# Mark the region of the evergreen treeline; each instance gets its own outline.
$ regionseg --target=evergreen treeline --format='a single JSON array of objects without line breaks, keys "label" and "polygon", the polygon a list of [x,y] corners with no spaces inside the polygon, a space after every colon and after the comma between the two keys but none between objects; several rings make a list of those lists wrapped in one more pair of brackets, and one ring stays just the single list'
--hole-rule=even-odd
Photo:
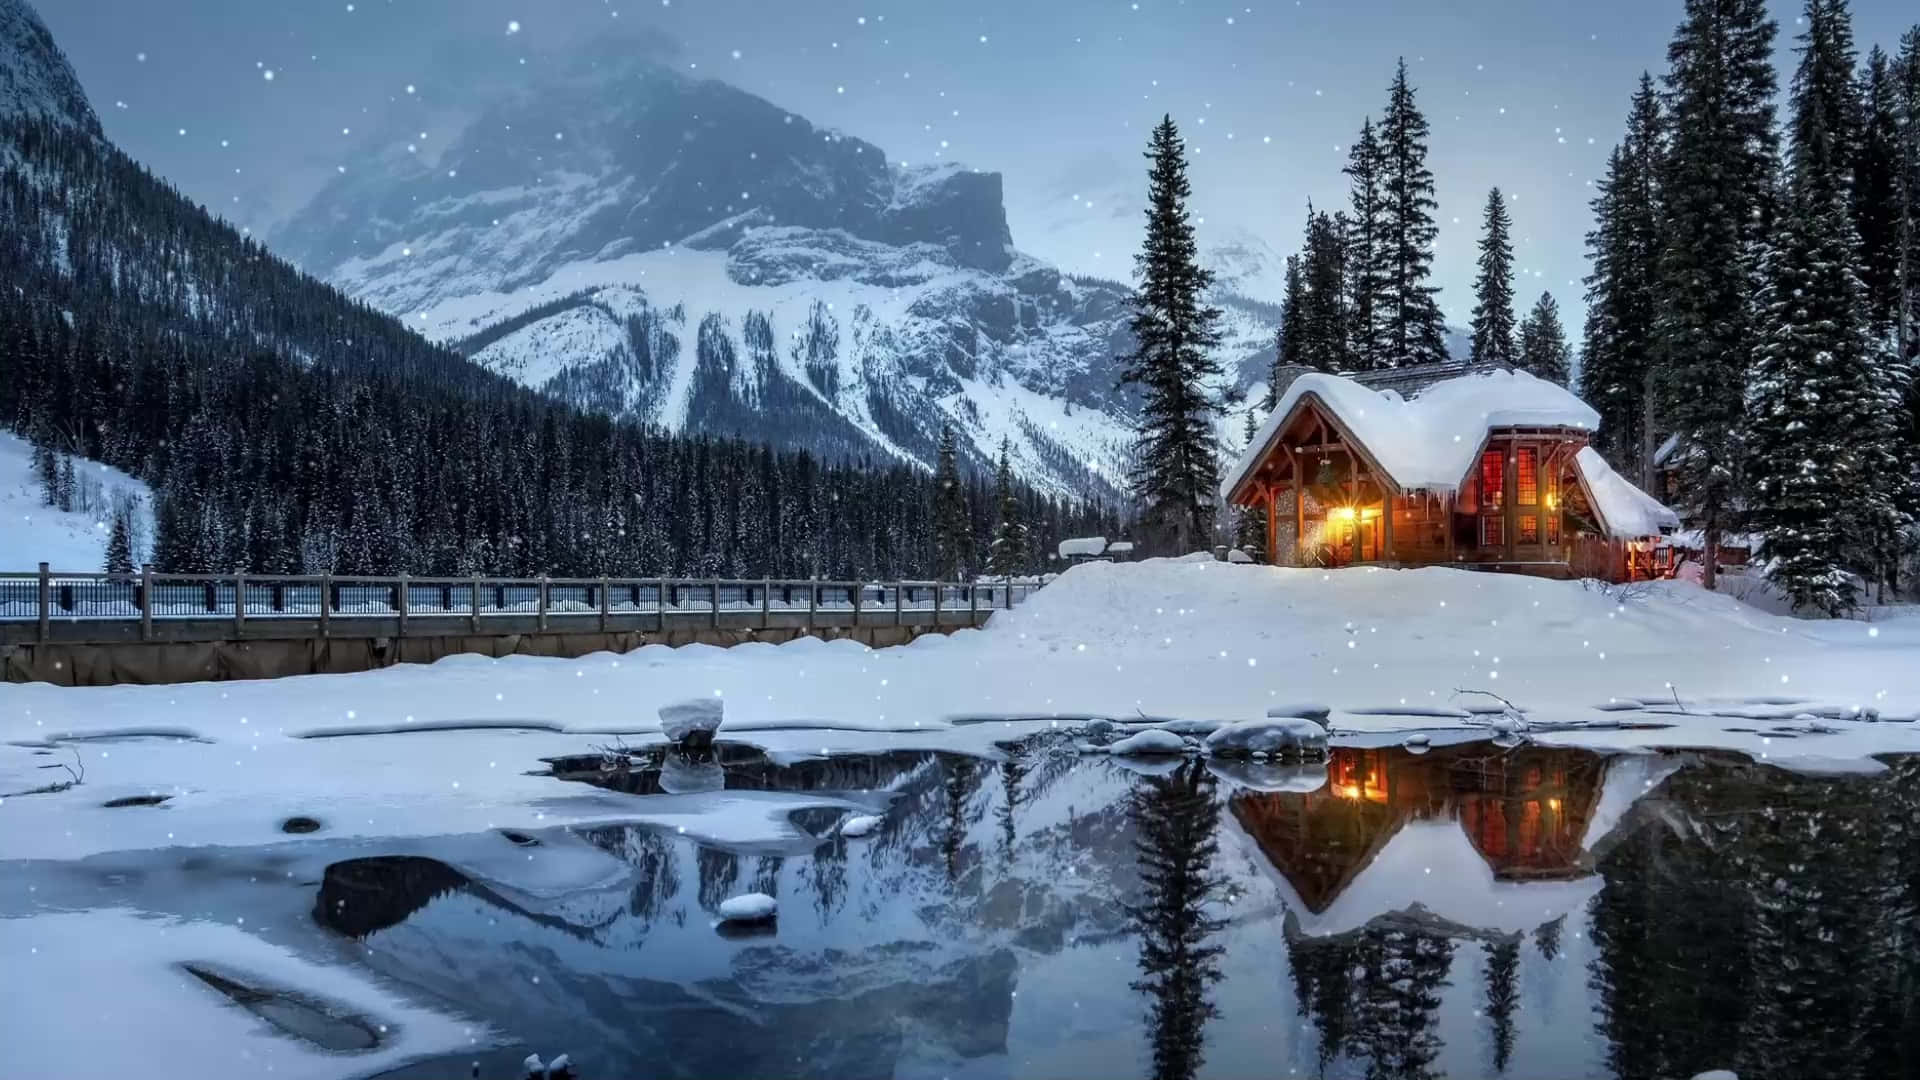
[{"label": "evergreen treeline", "polygon": [[1920,397],[1913,371],[1920,356],[1920,211],[1920,27],[1904,36],[1897,59],[1876,48],[1859,64],[1845,0],[1808,0],[1802,18],[1782,156],[1773,64],[1777,28],[1761,0],[1687,0],[1662,85],[1644,75],[1594,205],[1580,391],[1603,415],[1597,445],[1617,468],[1657,492],[1662,467],[1673,477],[1665,493],[1705,539],[1704,583],[1713,586],[1721,536],[1736,529],[1760,534],[1771,579],[1802,609],[1840,614],[1858,605],[1861,584],[1896,588],[1920,541],[1912,528],[1920,510]]},{"label": "evergreen treeline", "polygon": [[[571,408],[488,373],[287,266],[97,139],[36,120],[0,120],[0,141],[12,151],[0,180],[0,342],[0,422],[58,453],[101,460],[144,479],[155,492],[154,564],[176,572],[340,573],[925,577],[935,571],[935,478],[909,465],[824,461],[741,440],[670,436]],[[1038,569],[1040,553],[1067,535],[1118,532],[1111,511],[1057,503],[1020,484],[997,502],[983,477],[960,477],[958,499],[972,550],[988,548],[1001,506],[1016,505],[1030,542],[1019,568]]]}]

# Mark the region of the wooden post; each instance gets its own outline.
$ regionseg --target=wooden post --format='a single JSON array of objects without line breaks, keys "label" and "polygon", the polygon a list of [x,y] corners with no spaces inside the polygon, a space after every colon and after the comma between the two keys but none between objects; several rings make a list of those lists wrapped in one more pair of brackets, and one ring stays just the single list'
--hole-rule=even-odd
[{"label": "wooden post", "polygon": [[894,625],[897,627],[903,624],[903,615],[905,588],[902,582],[896,581],[894,585],[894,610],[895,618]]},{"label": "wooden post", "polygon": [[1388,566],[1394,566],[1394,530],[1393,526],[1394,496],[1383,488],[1382,559]]},{"label": "wooden post", "polygon": [[549,587],[549,579],[543,574],[537,579],[537,628],[543,632],[547,629],[548,621]]},{"label": "wooden post", "polygon": [[1509,561],[1516,559],[1516,547],[1518,515],[1517,498],[1517,447],[1511,440],[1505,444],[1504,486],[1506,491],[1503,496],[1504,538],[1505,557]]},{"label": "wooden post", "polygon": [[855,581],[850,590],[853,612],[853,624],[855,628],[859,627],[861,619],[862,603],[864,588],[864,582]]},{"label": "wooden post", "polygon": [[937,628],[941,623],[942,599],[944,583],[936,581],[933,586],[933,625]]},{"label": "wooden post", "polygon": [[470,628],[473,633],[478,634],[480,630],[481,592],[481,576],[476,573],[472,579],[470,599]]},{"label": "wooden post", "polygon": [[237,637],[244,631],[245,617],[245,599],[246,577],[244,573],[236,573],[234,580],[235,598],[235,610],[234,614],[235,632]]},{"label": "wooden post", "polygon": [[763,581],[760,610],[761,616],[761,627],[764,629],[770,626],[770,611],[771,577]]},{"label": "wooden post", "polygon": [[139,607],[141,619],[141,640],[152,640],[153,577],[152,563],[143,563],[141,571],[140,602]]},{"label": "wooden post", "polygon": [[409,575],[403,572],[399,575],[398,583],[396,587],[396,608],[398,628],[398,636],[405,636],[410,602],[410,590]]},{"label": "wooden post", "polygon": [[332,605],[332,575],[324,572],[321,577],[319,622],[321,638],[328,638],[330,632],[330,616]]},{"label": "wooden post", "polygon": [[720,625],[721,598],[721,583],[719,579],[714,579],[710,582],[711,608],[711,626],[717,629]]},{"label": "wooden post", "polygon": [[48,641],[50,632],[51,585],[49,563],[41,561],[38,565],[38,640],[43,643]]},{"label": "wooden post", "polygon": [[978,619],[977,586],[973,583],[969,583],[966,587],[969,605],[969,626],[977,625]]},{"label": "wooden post", "polygon": [[808,580],[808,605],[806,626],[810,630],[815,626],[815,614],[818,592],[818,583],[814,580]]},{"label": "wooden post", "polygon": [[609,579],[603,576],[599,583],[599,598],[600,602],[599,621],[599,628],[601,633],[606,633],[608,629],[610,608],[609,591]]},{"label": "wooden post", "polygon": [[1293,562],[1295,566],[1304,565],[1305,539],[1306,541],[1304,506],[1304,486],[1300,481],[1299,466],[1296,462],[1295,482],[1292,489],[1296,533],[1295,534],[1295,556]]},{"label": "wooden post", "polygon": [[1454,510],[1457,493],[1449,493],[1441,499],[1445,550],[1448,562],[1453,563],[1455,556],[1455,529]]}]

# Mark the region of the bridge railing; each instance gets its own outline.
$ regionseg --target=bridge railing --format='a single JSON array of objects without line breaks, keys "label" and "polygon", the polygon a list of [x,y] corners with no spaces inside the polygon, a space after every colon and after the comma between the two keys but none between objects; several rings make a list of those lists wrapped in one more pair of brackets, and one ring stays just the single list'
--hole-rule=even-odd
[{"label": "bridge railing", "polygon": [[[240,631],[249,623],[277,620],[317,620],[324,635],[333,626],[373,620],[396,624],[403,635],[409,619],[431,619],[442,633],[451,619],[465,619],[472,631],[482,631],[487,621],[510,616],[534,618],[540,628],[631,623],[633,616],[650,616],[659,627],[704,614],[717,626],[724,615],[728,625],[751,624],[794,614],[852,616],[856,622],[937,622],[1014,607],[1041,587],[1038,578],[984,578],[965,582],[683,578],[679,577],[535,578],[158,573],[147,567],[135,572],[58,572],[44,564],[35,572],[0,572],[0,622],[17,628],[7,637],[47,639],[54,624],[116,621],[139,624],[141,637],[150,636],[154,624],[230,622]],[[22,623],[38,623],[37,636],[18,633]]]}]

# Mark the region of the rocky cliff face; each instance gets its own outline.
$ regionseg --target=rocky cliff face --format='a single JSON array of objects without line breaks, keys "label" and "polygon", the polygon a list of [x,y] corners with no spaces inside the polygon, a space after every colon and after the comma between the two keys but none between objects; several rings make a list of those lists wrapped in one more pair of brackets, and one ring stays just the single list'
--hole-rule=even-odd
[{"label": "rocky cliff face", "polygon": [[40,118],[75,127],[97,137],[101,135],[100,124],[71,66],[57,47],[35,10],[23,0],[0,0],[0,118],[15,117]]},{"label": "rocky cliff face", "polygon": [[[950,164],[902,169],[873,144],[829,130],[725,83],[696,79],[644,55],[610,46],[537,84],[473,103],[468,124],[436,150],[390,144],[338,179],[274,238],[274,246],[307,268],[495,369],[578,403],[678,429],[764,437],[829,453],[931,462],[942,425],[954,426],[971,461],[984,465],[1006,441],[1022,474],[1059,495],[1117,498],[1124,484],[1134,401],[1116,389],[1116,356],[1129,350],[1125,285],[1072,277],[1014,250],[998,176]],[[1263,373],[1270,311],[1238,311],[1228,370]]]}]

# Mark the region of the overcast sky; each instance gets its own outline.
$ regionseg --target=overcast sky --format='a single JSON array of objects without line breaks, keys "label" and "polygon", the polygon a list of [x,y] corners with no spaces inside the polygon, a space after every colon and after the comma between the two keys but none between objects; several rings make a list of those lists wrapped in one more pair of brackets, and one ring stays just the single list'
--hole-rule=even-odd
[{"label": "overcast sky", "polygon": [[[1430,158],[1441,204],[1436,276],[1450,321],[1466,322],[1478,212],[1491,184],[1512,194],[1522,299],[1551,288],[1576,333],[1588,202],[1641,70],[1661,71],[1680,0],[1458,0],[869,0],[33,0],[77,69],[111,137],[138,159],[236,223],[264,231],[316,189],[391,108],[431,109],[448,63],[492,65],[503,79],[518,79],[589,36],[662,30],[680,44],[678,65],[749,89],[816,122],[874,141],[898,161],[949,159],[1004,173],[1016,245],[1076,268],[1126,277],[1145,180],[1140,154],[1149,125],[1167,111],[1181,124],[1194,156],[1195,210],[1211,235],[1243,227],[1284,252],[1296,249],[1306,201],[1343,206],[1345,148],[1364,117],[1379,113],[1397,57],[1404,55],[1433,128]],[[1917,12],[1909,0],[1857,0],[1853,14],[1862,53],[1876,40],[1890,48]],[[1775,2],[1784,46],[1791,47],[1800,5]]]}]

